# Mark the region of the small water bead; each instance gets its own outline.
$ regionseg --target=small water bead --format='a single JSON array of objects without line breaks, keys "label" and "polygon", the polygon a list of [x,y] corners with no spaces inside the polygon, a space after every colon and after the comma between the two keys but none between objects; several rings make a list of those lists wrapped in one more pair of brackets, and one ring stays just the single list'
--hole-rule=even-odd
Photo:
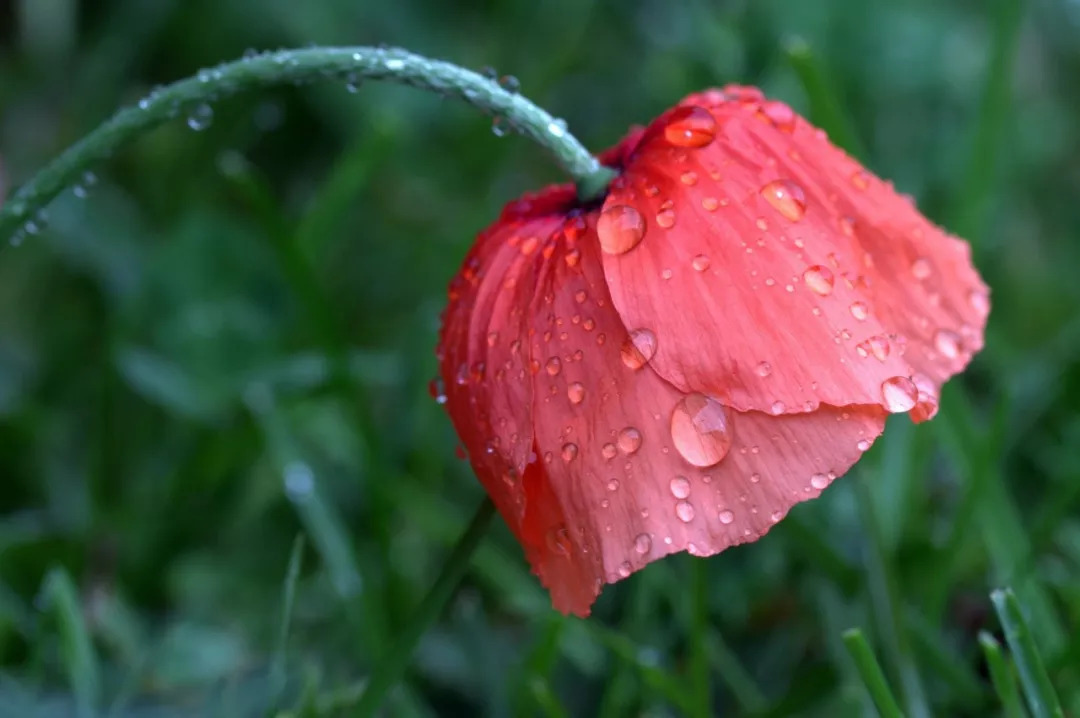
[{"label": "small water bead", "polygon": [[605,443],[601,449],[601,454],[606,460],[610,460],[614,458],[617,454],[617,449],[614,443]]},{"label": "small water bead", "polygon": [[570,383],[567,389],[567,395],[570,403],[575,405],[579,404],[584,400],[585,394],[585,388],[583,384],[579,382]]},{"label": "small water bead", "polygon": [[766,361],[762,361],[756,366],[755,371],[758,376],[764,378],[770,376],[772,372],[772,368],[770,363]]},{"label": "small water bead", "polygon": [[556,118],[549,123],[546,128],[549,134],[557,138],[563,137],[567,131],[567,121],[561,118]]},{"label": "small water bead", "polygon": [[928,260],[924,258],[918,258],[911,264],[911,270],[914,277],[919,280],[925,280],[932,274],[932,266]]},{"label": "small water bead", "polygon": [[405,68],[405,63],[402,59],[393,58],[385,60],[384,64],[387,70],[394,71],[399,71]]},{"label": "small water bead", "polygon": [[561,360],[557,357],[550,357],[545,364],[545,371],[550,376],[555,376],[559,374],[561,370]]},{"label": "small water bead", "polygon": [[710,265],[709,257],[703,254],[699,254],[692,259],[692,266],[695,271],[702,272],[706,271]]},{"label": "small water bead", "polygon": [[639,430],[631,426],[623,428],[618,434],[617,439],[618,448],[625,454],[633,454],[640,448],[642,441],[642,436]]},{"label": "small water bead", "polygon": [[941,355],[950,360],[956,359],[961,354],[962,342],[961,337],[957,333],[950,330],[941,329],[936,332],[934,336],[934,346]]},{"label": "small water bead", "polygon": [[569,462],[575,459],[578,454],[578,448],[576,444],[572,443],[565,443],[561,449],[561,456],[564,461]]},{"label": "small water bead", "polygon": [[783,401],[778,401],[773,402],[771,406],[771,413],[774,415],[779,415],[784,413],[786,409],[786,406]]},{"label": "small water bead", "polygon": [[549,549],[555,553],[564,556],[570,556],[572,545],[569,533],[564,525],[560,525],[548,532],[546,538]]},{"label": "small water bead", "polygon": [[706,197],[701,200],[702,207],[707,211],[711,212],[716,211],[719,205],[719,201],[714,197]]},{"label": "small water bead", "polygon": [[916,406],[918,399],[918,390],[914,383],[907,377],[896,376],[884,381],[881,386],[881,394],[887,410],[892,413],[901,413],[909,411]]},{"label": "small water bead", "polygon": [[80,199],[86,199],[89,195],[90,189],[98,183],[98,177],[91,171],[85,171],[80,180],[73,188],[73,192],[74,196]]},{"label": "small water bead", "polygon": [[492,121],[492,133],[497,137],[503,137],[509,134],[512,129],[510,122],[505,118],[501,116],[495,116]]},{"label": "small water bead", "polygon": [[867,319],[869,315],[869,310],[867,306],[864,302],[857,301],[851,304],[850,309],[851,314],[856,320],[863,321]]},{"label": "small water bead", "polygon": [[618,490],[620,486],[619,480],[615,478],[611,478],[607,483],[606,487],[609,492],[614,492]]},{"label": "small water bead", "polygon": [[516,94],[520,91],[520,81],[514,75],[505,75],[498,79],[498,83],[505,91]]},{"label": "small water bead", "polygon": [[634,545],[635,551],[639,554],[643,555],[649,552],[652,547],[652,540],[650,534],[642,533],[635,538]]},{"label": "small water bead", "polygon": [[817,473],[812,475],[810,479],[810,484],[814,489],[821,490],[825,489],[829,485],[830,481],[828,477],[824,474]]},{"label": "small water bead", "polygon": [[860,190],[866,190],[869,185],[869,176],[864,170],[860,170],[853,173],[850,179],[853,186]]},{"label": "small water bead", "polygon": [[695,513],[694,507],[688,501],[679,501],[675,507],[676,516],[685,523],[688,523],[693,520]]},{"label": "small water bead", "polygon": [[980,318],[984,318],[988,316],[990,312],[990,302],[988,294],[982,290],[972,290],[968,295],[968,301],[970,305]]},{"label": "small water bead", "polygon": [[885,361],[888,357],[891,350],[891,346],[889,341],[885,336],[877,335],[867,339],[867,344],[870,352],[874,357],[880,361]]},{"label": "small water bead", "polygon": [[719,402],[703,394],[695,393],[683,397],[672,410],[670,427],[673,442],[680,455],[693,466],[708,467],[716,465],[727,455],[732,443],[732,435],[726,408]]},{"label": "small water bead", "polygon": [[770,517],[771,521],[775,523],[779,522],[784,516],[784,512],[779,510],[772,513]]},{"label": "small water bead", "polygon": [[751,474],[750,479],[751,483],[759,483],[761,479],[761,475],[758,473],[755,473]]},{"label": "small water bead", "polygon": [[676,499],[686,499],[690,495],[691,489],[691,485],[689,481],[686,477],[679,475],[669,481],[669,487],[672,494]]},{"label": "small water bead", "polygon": [[580,250],[575,248],[568,251],[564,257],[564,261],[568,267],[576,267],[580,260]]},{"label": "small water bead", "polygon": [[719,513],[718,517],[720,522],[725,525],[731,524],[734,520],[734,513],[729,510],[724,510]]},{"label": "small water bead", "polygon": [[201,131],[206,129],[212,124],[214,113],[212,107],[206,103],[201,103],[192,110],[187,119],[187,125],[194,131]]},{"label": "small water bead", "polygon": [[765,185],[760,191],[765,200],[784,217],[793,222],[801,220],[805,214],[806,206],[805,194],[803,188],[793,181],[784,179],[771,182]]},{"label": "small water bead", "polygon": [[669,209],[664,209],[656,214],[656,224],[662,228],[666,229],[675,225],[675,214],[673,210]]},{"label": "small water bead", "polygon": [[716,131],[716,121],[712,114],[704,108],[696,106],[678,108],[673,112],[670,119],[664,129],[664,137],[671,144],[678,147],[695,148],[703,147],[711,143],[715,137]]},{"label": "small water bead", "polygon": [[847,237],[852,239],[855,235],[855,219],[850,216],[842,216],[839,221],[839,225],[841,232]]},{"label": "small water bead", "polygon": [[685,185],[689,186],[693,186],[697,184],[698,180],[698,175],[692,171],[688,171],[681,174],[680,181]]},{"label": "small water bead", "polygon": [[622,254],[636,247],[645,235],[645,222],[640,213],[633,207],[626,205],[614,205],[602,212],[597,223],[597,233],[602,249],[609,254]]},{"label": "small water bead", "polygon": [[827,296],[833,291],[834,283],[834,277],[832,271],[821,265],[814,265],[805,270],[803,275],[803,279],[807,286],[814,292],[822,296]]},{"label": "small water bead", "polygon": [[621,578],[626,578],[630,576],[632,572],[632,565],[628,562],[622,562],[618,568],[618,573]]},{"label": "small water bead", "polygon": [[640,370],[657,352],[657,338],[651,330],[642,328],[630,332],[628,338],[623,342],[620,353],[624,365],[633,370]]},{"label": "small water bead", "polygon": [[862,439],[857,442],[856,447],[860,452],[864,452],[868,450],[871,446],[871,441],[864,439]]}]

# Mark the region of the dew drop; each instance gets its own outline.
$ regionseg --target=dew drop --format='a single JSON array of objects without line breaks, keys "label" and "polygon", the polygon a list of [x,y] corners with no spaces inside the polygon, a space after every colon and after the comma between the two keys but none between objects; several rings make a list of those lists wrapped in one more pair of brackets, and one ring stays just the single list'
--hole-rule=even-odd
[{"label": "dew drop", "polygon": [[834,283],[834,277],[832,272],[828,268],[821,265],[815,265],[810,267],[804,272],[803,277],[805,283],[812,291],[822,296],[827,296],[833,291]]},{"label": "dew drop", "polygon": [[860,170],[853,173],[850,178],[853,186],[860,190],[866,190],[869,185],[869,176],[865,171]]},{"label": "dew drop", "polygon": [[932,267],[929,261],[924,258],[918,258],[911,264],[911,270],[914,277],[919,280],[925,280],[932,274]]},{"label": "dew drop", "polygon": [[637,553],[643,555],[649,552],[652,547],[652,539],[648,534],[642,533],[635,538],[634,547]]},{"label": "dew drop", "polygon": [[570,403],[576,405],[581,403],[585,396],[585,388],[583,384],[579,382],[572,382],[567,389],[567,395]]},{"label": "dew drop", "polygon": [[187,119],[187,125],[194,131],[201,131],[206,129],[212,124],[214,112],[211,106],[206,103],[201,103],[192,110]]},{"label": "dew drop", "polygon": [[855,235],[855,219],[850,216],[842,216],[839,221],[839,225],[841,232],[847,237],[852,239]]},{"label": "dew drop", "polygon": [[693,186],[697,184],[698,180],[698,175],[692,171],[688,171],[681,174],[680,181],[685,185],[689,186]]},{"label": "dew drop", "polygon": [[980,290],[972,290],[967,297],[970,305],[980,318],[984,318],[988,316],[990,312],[990,303],[988,294],[984,291]]},{"label": "dew drop", "polygon": [[850,312],[855,319],[861,321],[866,320],[869,315],[869,311],[867,306],[864,302],[858,301],[850,304]]},{"label": "dew drop", "polygon": [[806,207],[805,194],[801,186],[790,180],[777,180],[767,184],[760,190],[761,194],[771,206],[787,219],[796,223],[804,217]]},{"label": "dew drop", "polygon": [[654,357],[657,349],[657,340],[655,335],[651,330],[642,328],[630,332],[628,338],[623,342],[620,353],[624,365],[633,370],[638,370]]},{"label": "dew drop", "polygon": [[689,496],[691,489],[691,485],[688,479],[683,476],[677,476],[669,482],[670,490],[673,496],[678,499],[685,499]]},{"label": "dew drop", "polygon": [[546,540],[548,546],[551,551],[562,556],[568,556],[571,551],[571,542],[568,531],[564,525],[559,525],[547,533]]},{"label": "dew drop", "polygon": [[829,484],[829,478],[824,474],[817,473],[812,475],[810,479],[810,483],[813,488],[819,490],[825,489]]},{"label": "dew drop", "polygon": [[764,378],[769,376],[772,372],[772,368],[770,363],[766,361],[761,361],[756,367],[755,371],[758,376]]},{"label": "dew drop", "polygon": [[783,401],[776,400],[771,406],[771,413],[774,415],[779,415],[784,413],[786,409],[786,406]]},{"label": "dew drop", "polygon": [[961,354],[961,337],[955,332],[949,330],[941,329],[936,332],[934,336],[934,346],[941,355],[950,360],[956,359]]},{"label": "dew drop", "polygon": [[704,108],[696,106],[680,108],[674,111],[664,130],[665,139],[671,144],[678,147],[696,148],[705,146],[712,142],[716,133],[716,121],[712,114]]},{"label": "dew drop", "polygon": [[673,442],[677,450],[684,459],[694,466],[707,467],[717,465],[727,454],[733,441],[726,408],[716,400],[699,393],[693,393],[684,397],[677,403],[672,412],[670,425]]},{"label": "dew drop", "polygon": [[597,224],[597,233],[602,249],[609,254],[622,254],[634,248],[643,239],[645,232],[645,223],[640,213],[633,207],[626,205],[615,205],[602,212]]},{"label": "dew drop", "polygon": [[881,386],[881,393],[887,410],[892,413],[900,413],[908,411],[915,407],[918,397],[918,389],[909,378],[897,376],[884,381]]},{"label": "dew drop", "polygon": [[578,448],[576,444],[572,443],[565,443],[561,449],[561,456],[564,461],[569,462],[575,459],[578,454]]},{"label": "dew drop", "polygon": [[675,507],[675,511],[678,518],[685,523],[688,523],[693,520],[695,513],[693,505],[686,501],[679,501]]},{"label": "dew drop", "polygon": [[857,449],[861,452],[867,451],[871,446],[871,441],[864,439],[860,439],[856,445]]},{"label": "dew drop", "polygon": [[601,453],[604,459],[610,460],[614,458],[617,454],[617,449],[614,443],[605,443],[601,449]]},{"label": "dew drop", "polygon": [[886,337],[880,335],[876,335],[867,339],[867,344],[870,352],[874,357],[880,361],[885,361],[889,356],[891,349],[890,343]]},{"label": "dew drop", "polygon": [[718,200],[714,197],[706,197],[701,200],[702,207],[707,211],[712,212],[718,208],[719,204]]},{"label": "dew drop", "polygon": [[555,376],[559,374],[561,370],[561,360],[557,357],[550,357],[545,364],[545,370],[548,375]]},{"label": "dew drop", "polygon": [[633,454],[640,448],[642,441],[642,436],[639,430],[631,426],[622,429],[618,434],[617,439],[617,443],[619,450],[626,454]]},{"label": "dew drop", "polygon": [[611,478],[607,483],[606,487],[609,492],[614,492],[618,490],[620,486],[619,480],[615,478]]},{"label": "dew drop", "polygon": [[692,259],[692,265],[693,269],[699,272],[704,272],[710,267],[710,261],[707,255],[699,254]]},{"label": "dew drop", "polygon": [[724,510],[720,512],[718,517],[721,523],[727,525],[731,524],[734,520],[734,515],[732,511],[728,510]]},{"label": "dew drop", "polygon": [[628,562],[622,562],[618,568],[618,573],[621,578],[626,578],[630,576],[632,572],[632,565]]},{"label": "dew drop", "polygon": [[664,209],[657,213],[655,221],[658,226],[666,229],[675,225],[675,214],[673,210],[669,209]]}]

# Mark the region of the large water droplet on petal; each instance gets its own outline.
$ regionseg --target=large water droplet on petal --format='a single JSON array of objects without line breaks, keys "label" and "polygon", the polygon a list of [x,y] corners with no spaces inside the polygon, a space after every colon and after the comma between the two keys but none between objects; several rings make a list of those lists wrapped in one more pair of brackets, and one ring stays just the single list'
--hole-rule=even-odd
[{"label": "large water droplet on petal", "polygon": [[767,184],[760,190],[761,194],[771,206],[787,219],[793,222],[801,220],[805,213],[806,205],[805,194],[801,186],[790,180],[777,180]]},{"label": "large water droplet on petal", "polygon": [[887,410],[893,413],[900,413],[908,411],[915,407],[918,397],[918,390],[914,383],[907,377],[896,376],[884,381],[881,386],[881,393]]},{"label": "large water droplet on petal", "polygon": [[585,389],[583,384],[579,382],[574,382],[569,385],[567,389],[568,400],[574,405],[579,404],[582,402],[585,396]]},{"label": "large water droplet on petal", "polygon": [[671,419],[671,432],[673,441],[677,450],[684,459],[694,466],[705,467],[716,465],[728,454],[732,441],[732,434],[726,409],[721,403],[700,393],[694,393],[686,396],[677,403],[672,412]]},{"label": "large water droplet on petal", "polygon": [[716,121],[712,114],[702,107],[693,106],[680,108],[674,111],[664,130],[665,139],[671,144],[680,147],[696,148],[705,146],[712,142],[716,133]]},{"label": "large water droplet on petal", "polygon": [[597,224],[597,233],[602,249],[609,254],[622,254],[632,249],[640,243],[645,233],[645,222],[640,213],[633,207],[626,205],[613,205],[602,212]]},{"label": "large water droplet on petal", "polygon": [[561,449],[561,456],[565,462],[569,462],[575,459],[578,454],[578,448],[576,444],[572,443],[565,443]]},{"label": "large water droplet on petal", "polygon": [[655,335],[651,330],[642,328],[630,332],[628,337],[623,343],[620,353],[624,365],[633,370],[638,370],[653,358],[657,349],[657,340]]},{"label": "large water droplet on petal", "polygon": [[633,454],[640,448],[642,441],[642,436],[639,430],[631,426],[627,426],[618,433],[617,440],[618,447],[624,454]]},{"label": "large water droplet on petal", "polygon": [[688,479],[683,476],[677,476],[669,482],[670,490],[673,496],[678,499],[685,499],[689,496],[691,489],[691,485]]},{"label": "large water droplet on petal", "polygon": [[833,291],[834,283],[834,277],[832,271],[821,265],[814,265],[805,270],[803,277],[805,283],[812,291],[822,296],[827,296]]}]

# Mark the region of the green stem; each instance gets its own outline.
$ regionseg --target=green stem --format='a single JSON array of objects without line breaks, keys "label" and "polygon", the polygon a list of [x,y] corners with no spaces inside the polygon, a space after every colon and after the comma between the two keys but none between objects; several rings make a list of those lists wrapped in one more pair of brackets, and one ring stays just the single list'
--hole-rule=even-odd
[{"label": "green stem", "polygon": [[388,653],[379,660],[352,715],[364,717],[374,715],[387,693],[398,681],[408,666],[413,652],[421,636],[437,619],[466,571],[472,556],[487,530],[495,514],[494,504],[486,497],[478,508],[466,530],[443,565],[441,573]]},{"label": "green stem", "polygon": [[1023,614],[1018,599],[1011,588],[994,590],[991,594],[991,599],[1003,628],[1006,640],[1012,653],[1031,714],[1036,718],[1064,718],[1064,712],[1046,670],[1038,648]]},{"label": "green stem", "polygon": [[0,243],[34,221],[39,211],[94,164],[111,156],[122,144],[167,121],[186,115],[193,127],[210,114],[209,104],[223,97],[244,91],[330,79],[339,82],[355,83],[366,79],[387,80],[459,98],[504,122],[506,127],[517,131],[546,148],[562,169],[576,182],[582,200],[599,198],[615,173],[601,165],[566,128],[565,123],[518,94],[481,75],[461,67],[394,48],[348,47],[328,47],[265,52],[214,67],[155,91],[133,106],[118,111],[114,116],[73,145],[21,187],[0,210]]},{"label": "green stem", "polygon": [[879,664],[873,652],[860,629],[850,629],[842,635],[843,641],[870,696],[882,718],[905,718],[891,690]]}]

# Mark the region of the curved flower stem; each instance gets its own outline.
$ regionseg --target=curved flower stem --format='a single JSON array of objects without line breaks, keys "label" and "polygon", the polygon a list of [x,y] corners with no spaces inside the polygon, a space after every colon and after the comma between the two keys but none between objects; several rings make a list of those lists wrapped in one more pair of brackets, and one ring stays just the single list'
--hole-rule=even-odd
[{"label": "curved flower stem", "polygon": [[124,108],[84,138],[73,145],[21,187],[0,210],[0,242],[8,239],[34,219],[39,211],[95,163],[109,157],[117,148],[153,127],[186,114],[195,123],[206,104],[235,93],[274,86],[326,80],[353,83],[366,79],[387,80],[462,99],[546,148],[577,185],[583,200],[600,196],[615,173],[601,165],[566,129],[565,123],[518,94],[473,71],[394,48],[350,47],[326,47],[266,52],[200,71],[197,75],[156,90],[133,107]]},{"label": "curved flower stem", "polygon": [[404,630],[385,656],[380,657],[355,710],[351,715],[364,717],[374,715],[386,694],[397,682],[407,668],[416,645],[425,631],[439,616],[467,569],[472,555],[486,532],[495,514],[495,508],[490,498],[485,498],[478,507],[468,527],[443,565],[441,573],[408,622]]}]

